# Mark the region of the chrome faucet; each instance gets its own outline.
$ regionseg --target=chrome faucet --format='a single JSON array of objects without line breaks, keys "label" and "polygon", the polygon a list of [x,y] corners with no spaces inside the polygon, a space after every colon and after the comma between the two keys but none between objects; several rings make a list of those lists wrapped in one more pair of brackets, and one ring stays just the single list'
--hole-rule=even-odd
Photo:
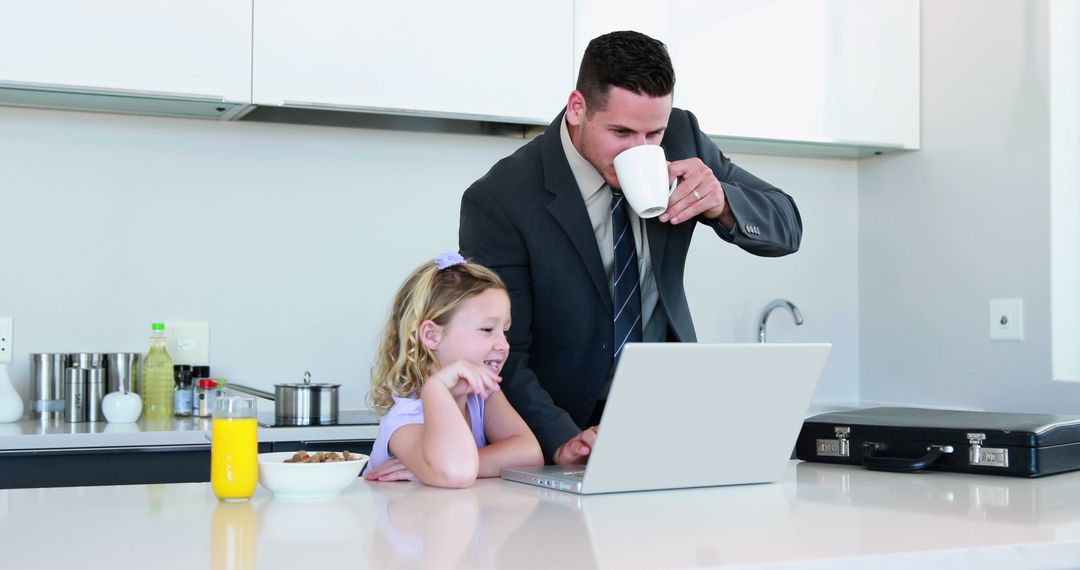
[{"label": "chrome faucet", "polygon": [[766,305],[762,311],[760,316],[758,334],[758,343],[766,343],[766,326],[770,313],[777,308],[786,308],[791,314],[795,324],[800,326],[805,322],[799,310],[793,303],[785,299],[775,299]]}]

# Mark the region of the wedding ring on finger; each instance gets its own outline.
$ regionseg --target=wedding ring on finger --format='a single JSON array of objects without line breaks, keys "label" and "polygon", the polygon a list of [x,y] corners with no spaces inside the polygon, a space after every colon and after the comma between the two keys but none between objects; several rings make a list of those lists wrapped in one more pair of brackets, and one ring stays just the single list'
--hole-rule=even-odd
[{"label": "wedding ring on finger", "polygon": [[700,200],[702,197],[702,196],[697,190],[693,190],[692,193],[696,200]]}]

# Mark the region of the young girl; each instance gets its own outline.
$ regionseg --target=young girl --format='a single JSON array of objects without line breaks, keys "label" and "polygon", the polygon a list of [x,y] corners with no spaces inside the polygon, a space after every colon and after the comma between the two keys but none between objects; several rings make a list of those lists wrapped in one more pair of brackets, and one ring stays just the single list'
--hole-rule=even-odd
[{"label": "young girl", "polygon": [[379,434],[374,444],[366,479],[385,481],[417,478],[429,485],[444,487],[467,487],[478,477],[497,477],[504,466],[542,465],[543,458],[536,438],[499,389],[499,373],[510,351],[506,336],[511,317],[509,297],[504,284],[494,272],[482,266],[466,262],[458,253],[446,254],[416,269],[406,280],[396,295],[372,374],[369,402],[381,416]]}]

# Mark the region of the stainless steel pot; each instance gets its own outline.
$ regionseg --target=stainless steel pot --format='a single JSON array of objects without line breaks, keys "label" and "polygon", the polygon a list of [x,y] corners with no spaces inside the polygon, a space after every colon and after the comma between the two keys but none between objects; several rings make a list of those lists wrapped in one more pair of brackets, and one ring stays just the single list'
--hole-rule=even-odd
[{"label": "stainless steel pot", "polygon": [[230,381],[223,386],[241,392],[275,401],[275,425],[307,426],[312,425],[336,425],[338,421],[338,391],[340,384],[310,383],[310,373],[305,373],[303,382],[275,384],[274,394]]}]

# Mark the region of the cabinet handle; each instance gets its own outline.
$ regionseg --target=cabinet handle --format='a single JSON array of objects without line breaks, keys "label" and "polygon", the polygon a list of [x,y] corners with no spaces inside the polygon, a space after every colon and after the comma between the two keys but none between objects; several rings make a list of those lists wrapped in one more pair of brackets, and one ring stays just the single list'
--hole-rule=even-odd
[{"label": "cabinet handle", "polygon": [[358,112],[415,117],[491,122],[533,126],[547,126],[547,122],[532,118],[514,117],[419,110],[359,105],[336,104],[289,100],[283,100],[279,106],[316,110]]},{"label": "cabinet handle", "polygon": [[0,89],[10,89],[30,91],[38,91],[54,93],[74,93],[90,95],[138,97],[142,98],[178,100],[213,103],[224,103],[228,101],[221,95],[202,95],[173,92],[163,92],[117,88],[105,88],[75,85],[34,83],[0,80]]}]

